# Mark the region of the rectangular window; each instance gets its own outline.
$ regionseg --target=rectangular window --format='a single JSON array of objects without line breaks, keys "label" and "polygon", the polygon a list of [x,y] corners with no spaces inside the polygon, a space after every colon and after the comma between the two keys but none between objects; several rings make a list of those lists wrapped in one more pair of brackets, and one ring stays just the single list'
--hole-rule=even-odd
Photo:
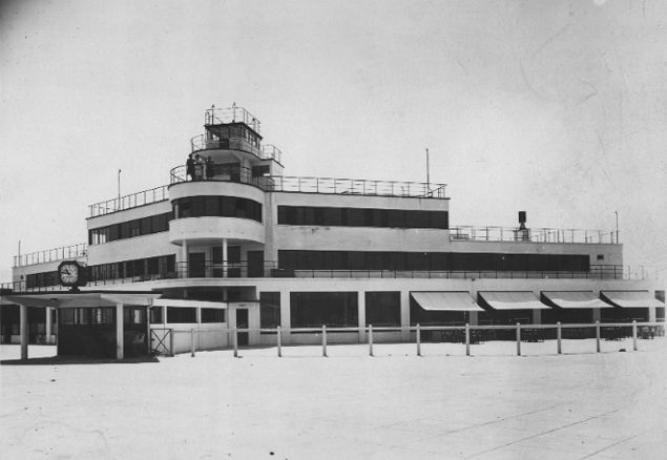
[{"label": "rectangular window", "polygon": [[205,216],[218,216],[220,213],[220,201],[219,197],[213,196],[207,196],[205,199]]},{"label": "rectangular window", "polygon": [[400,297],[400,291],[393,292],[365,292],[366,318],[366,325],[381,326],[401,326]]},{"label": "rectangular window", "polygon": [[320,327],[324,325],[331,327],[358,327],[357,292],[290,292],[291,327],[295,328],[302,327]]},{"label": "rectangular window", "polygon": [[260,324],[261,328],[275,328],[281,324],[280,305],[280,292],[260,292]]},{"label": "rectangular window", "polygon": [[151,307],[150,310],[150,323],[153,324],[159,324],[163,323],[162,312],[163,308],[160,306],[156,306],[158,307]]},{"label": "rectangular window", "polygon": [[151,226],[152,220],[151,216],[140,219],[141,235],[147,235],[153,233],[152,224]]},{"label": "rectangular window", "polygon": [[225,309],[203,308],[201,310],[201,323],[225,323]]},{"label": "rectangular window", "polygon": [[196,323],[196,308],[180,307],[167,307],[167,323]]}]

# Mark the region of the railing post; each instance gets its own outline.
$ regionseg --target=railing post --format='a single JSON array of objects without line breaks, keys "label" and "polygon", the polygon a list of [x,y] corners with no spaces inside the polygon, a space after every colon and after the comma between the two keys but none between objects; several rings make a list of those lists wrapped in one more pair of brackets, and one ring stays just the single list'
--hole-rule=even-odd
[{"label": "railing post", "polygon": [[327,357],[327,336],[326,325],[322,325],[322,355],[323,357]]},{"label": "railing post", "polygon": [[277,341],[277,355],[278,357],[282,357],[281,342],[281,326],[277,326],[276,331],[277,329],[277,335],[276,333]]},{"label": "railing post", "polygon": [[369,356],[374,356],[373,351],[373,327],[374,326],[370,325],[368,327],[368,336],[369,352]]},{"label": "railing post", "polygon": [[465,342],[466,352],[466,356],[470,356],[470,327],[469,323],[465,323]]},{"label": "railing post", "polygon": [[596,352],[599,353],[600,353],[600,322],[598,319],[595,323],[596,335]]},{"label": "railing post", "polygon": [[521,326],[519,322],[517,322],[516,325],[516,338],[517,356],[521,356]]},{"label": "railing post", "polygon": [[238,357],[238,337],[237,330],[235,327],[232,331],[232,336],[234,352],[234,357]]},{"label": "railing post", "polygon": [[637,324],[636,320],[633,320],[632,325],[633,346],[633,351],[637,351],[638,350],[637,345]]},{"label": "railing post", "polygon": [[557,322],[557,352],[558,354],[562,354],[562,342],[561,344],[562,338],[562,334],[561,321]]},{"label": "railing post", "polygon": [[417,356],[421,356],[421,347],[420,326],[419,322],[416,326],[416,338],[417,352]]},{"label": "railing post", "polygon": [[191,353],[191,357],[195,357],[195,329],[193,328],[191,328],[190,333],[190,343]]}]

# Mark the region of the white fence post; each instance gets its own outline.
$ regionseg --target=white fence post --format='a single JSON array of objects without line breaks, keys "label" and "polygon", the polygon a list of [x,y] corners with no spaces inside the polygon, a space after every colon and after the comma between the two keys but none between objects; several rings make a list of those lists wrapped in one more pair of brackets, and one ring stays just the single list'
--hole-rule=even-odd
[{"label": "white fence post", "polygon": [[633,346],[633,351],[637,351],[638,350],[637,345],[637,325],[636,320],[633,320],[632,325]]},{"label": "white fence post", "polygon": [[237,330],[235,327],[232,331],[232,336],[234,351],[234,357],[238,357],[238,337]]},{"label": "white fence post", "polygon": [[373,329],[372,325],[369,325],[368,328],[368,336],[369,352],[369,356],[374,356],[373,351]]},{"label": "white fence post", "polygon": [[193,328],[191,328],[190,335],[190,343],[191,353],[191,357],[195,357],[195,353],[196,349],[195,344],[195,329]]},{"label": "white fence post", "polygon": [[600,328],[600,323],[598,319],[595,323],[596,335],[596,352],[599,353],[600,353]]},{"label": "white fence post", "polygon": [[469,323],[465,323],[465,340],[466,352],[466,356],[470,356],[470,327]]},{"label": "white fence post", "polygon": [[557,322],[557,352],[558,354],[562,354],[562,342],[561,344],[562,338],[562,334],[561,321]]},{"label": "white fence post", "polygon": [[416,326],[416,338],[417,352],[417,356],[421,356],[421,347],[420,326],[419,322]]},{"label": "white fence post", "polygon": [[322,325],[322,355],[323,357],[327,357],[327,336],[326,325]]},{"label": "white fence post", "polygon": [[519,322],[517,322],[516,325],[516,340],[517,352],[517,356],[521,356],[521,327]]},{"label": "white fence post", "polygon": [[277,326],[277,353],[278,357],[282,357],[281,342],[281,327],[279,326]]}]

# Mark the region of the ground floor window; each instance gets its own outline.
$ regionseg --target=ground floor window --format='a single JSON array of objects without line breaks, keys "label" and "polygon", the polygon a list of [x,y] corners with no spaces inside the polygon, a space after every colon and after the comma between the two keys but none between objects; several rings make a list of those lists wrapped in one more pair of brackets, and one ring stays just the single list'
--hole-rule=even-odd
[{"label": "ground floor window", "polygon": [[275,328],[281,324],[280,305],[280,292],[260,292],[260,324],[263,329]]},{"label": "ground floor window", "polygon": [[153,324],[159,324],[163,323],[163,315],[162,310],[164,309],[160,306],[156,306],[158,307],[151,307],[150,310],[150,323]]},{"label": "ground floor window", "polygon": [[205,308],[201,308],[201,323],[220,323],[225,322],[225,309]]},{"label": "ground floor window", "polygon": [[401,326],[400,297],[400,291],[393,292],[365,292],[366,325],[381,326]]},{"label": "ground floor window", "polygon": [[180,307],[167,307],[167,323],[196,323],[196,308]]},{"label": "ground floor window", "polygon": [[331,327],[358,327],[358,313],[357,292],[291,292],[290,298],[291,326],[296,328],[301,327],[320,327],[324,325]]}]

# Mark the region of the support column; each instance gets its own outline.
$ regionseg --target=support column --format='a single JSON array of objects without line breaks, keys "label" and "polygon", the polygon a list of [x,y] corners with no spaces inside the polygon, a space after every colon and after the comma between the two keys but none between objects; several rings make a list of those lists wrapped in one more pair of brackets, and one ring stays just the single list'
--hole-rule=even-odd
[{"label": "support column", "polygon": [[400,302],[401,324],[401,340],[407,343],[410,339],[410,303],[409,299],[410,295],[409,291],[405,290],[400,292]]},{"label": "support column", "polygon": [[280,315],[281,327],[283,343],[287,344],[291,344],[291,317],[290,298],[290,294],[288,290],[281,290],[280,293]]},{"label": "support column", "polygon": [[201,324],[201,307],[195,307],[196,313],[196,322],[197,324]]},{"label": "support column", "polygon": [[29,334],[28,315],[27,306],[23,305],[20,305],[20,341],[21,359],[24,360],[28,359],[28,348]]},{"label": "support column", "polygon": [[45,307],[45,332],[46,338],[45,342],[48,344],[52,343],[51,342],[52,330],[52,308],[48,307]]},{"label": "support column", "polygon": [[179,269],[184,271],[183,277],[188,277],[189,275],[188,252],[188,243],[185,239],[182,244],[181,257],[181,265]]},{"label": "support column", "polygon": [[124,326],[123,303],[119,304],[116,304],[116,359],[121,360],[124,358]]},{"label": "support column", "polygon": [[469,318],[469,324],[472,325],[478,325],[478,311],[470,311]]},{"label": "support column", "polygon": [[593,311],[593,315],[592,322],[601,321],[601,309],[599,308],[594,308]]},{"label": "support column", "polygon": [[535,309],[534,308],[532,317],[533,323],[534,324],[541,324],[541,310],[539,309]]},{"label": "support column", "polygon": [[223,266],[222,273],[223,278],[227,278],[228,253],[228,250],[227,239],[222,238],[222,262]]},{"label": "support column", "polygon": [[365,295],[365,291],[358,291],[358,326],[359,342],[361,343],[365,342],[366,338],[365,325],[366,327],[366,318]]}]

